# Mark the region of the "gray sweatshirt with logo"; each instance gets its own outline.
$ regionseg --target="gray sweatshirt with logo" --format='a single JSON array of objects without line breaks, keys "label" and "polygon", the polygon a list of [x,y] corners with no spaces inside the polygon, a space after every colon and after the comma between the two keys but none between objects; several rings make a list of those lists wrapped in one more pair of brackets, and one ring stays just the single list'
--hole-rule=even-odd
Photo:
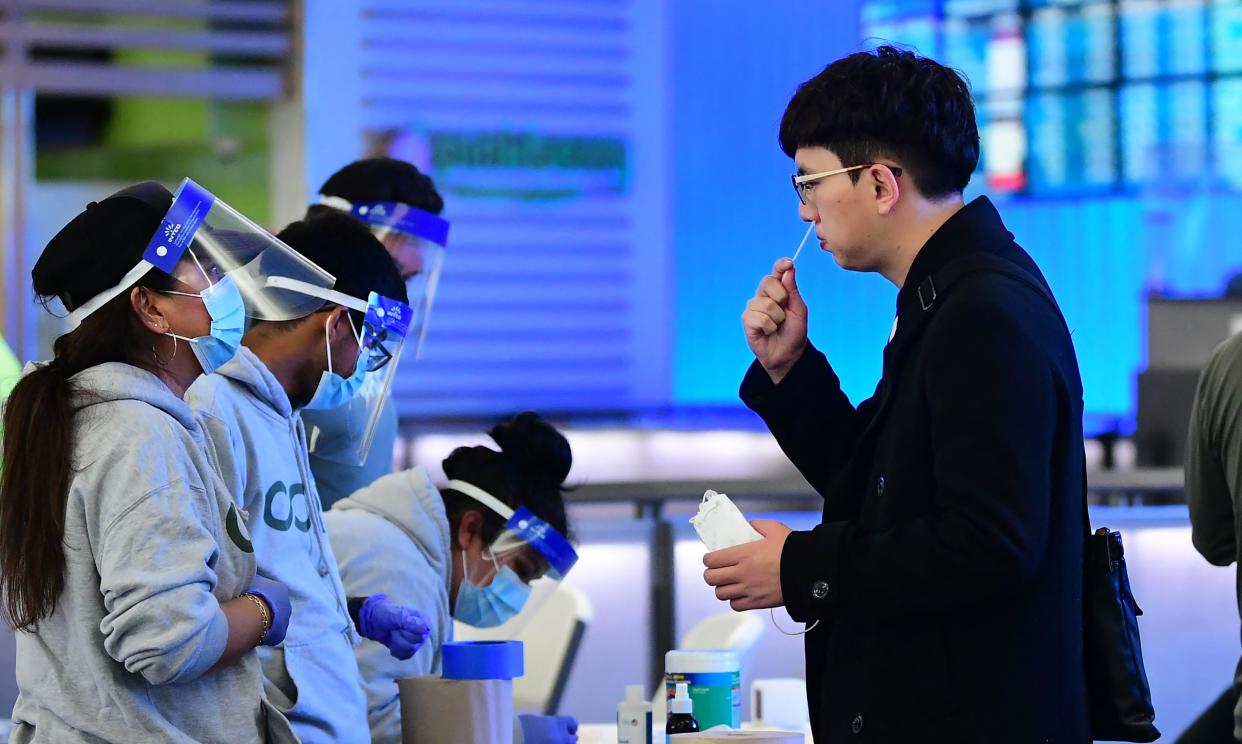
[{"label": "gray sweatshirt with logo", "polygon": [[335,558],[323,524],[322,510],[310,468],[303,425],[277,378],[251,350],[242,345],[236,356],[213,374],[200,378],[185,395],[205,432],[210,459],[231,491],[236,492],[254,544],[258,573],[287,586],[293,610],[285,641],[277,648],[260,648],[267,693],[274,704],[288,717],[299,737],[307,744],[370,743],[365,700],[353,648],[360,641],[350,617]]},{"label": "gray sweatshirt with logo", "polygon": [[201,432],[189,408],[152,374],[127,364],[108,363],[83,371],[70,380],[75,387],[73,473],[66,504],[64,541],[67,566],[64,588],[52,616],[39,623],[37,631],[17,633],[17,675],[19,696],[13,711],[12,742],[221,742],[296,741],[285,719],[264,702],[260,663],[253,652],[232,665],[210,672],[225,648],[229,624],[219,604],[242,594],[254,577],[255,561],[248,537],[231,497],[213,473],[204,452]]}]

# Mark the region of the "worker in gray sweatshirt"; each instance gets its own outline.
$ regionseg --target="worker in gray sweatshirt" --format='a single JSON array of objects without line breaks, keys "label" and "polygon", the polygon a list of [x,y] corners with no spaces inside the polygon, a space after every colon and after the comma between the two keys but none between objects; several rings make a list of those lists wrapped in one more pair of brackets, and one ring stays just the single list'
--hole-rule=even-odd
[{"label": "worker in gray sweatshirt", "polygon": [[[17,629],[16,669],[19,694],[13,713],[12,742],[296,742],[288,722],[264,698],[256,643],[279,643],[289,619],[288,598],[280,584],[256,576],[252,545],[232,497],[215,476],[204,453],[201,430],[180,395],[211,361],[226,358],[237,340],[227,327],[242,303],[236,285],[192,242],[194,229],[176,230],[180,244],[167,243],[162,232],[174,198],[164,187],[150,182],[127,188],[81,212],[49,242],[32,271],[34,292],[46,301],[59,299],[69,312],[70,331],[56,340],[53,360],[29,367],[5,406],[3,475],[0,479],[0,574],[7,617]],[[199,194],[200,215],[211,208]]]},{"label": "worker in gray sweatshirt", "polygon": [[[500,626],[525,608],[534,580],[560,580],[578,558],[563,536],[569,529],[562,489],[572,463],[570,444],[560,432],[534,412],[523,412],[488,432],[501,450],[482,445],[455,449],[442,463],[448,480],[444,490],[437,490],[421,467],[390,474],[340,501],[324,515],[347,591],[354,595],[383,590],[396,599],[430,612],[430,643],[407,661],[390,658],[376,643],[363,642],[355,650],[366,685],[374,744],[400,744],[402,730],[398,678],[441,673],[443,644],[453,640],[453,619],[479,628]],[[576,741],[577,721],[571,717],[522,714],[515,720],[514,741],[529,744],[569,744]]]},{"label": "worker in gray sweatshirt", "polygon": [[395,604],[382,593],[348,599],[341,585],[336,560],[324,528],[321,503],[311,471],[300,409],[357,405],[367,410],[357,421],[376,417],[399,358],[400,328],[389,323],[405,315],[404,286],[384,248],[363,226],[346,216],[334,213],[290,225],[277,236],[303,257],[335,278],[331,289],[299,283],[277,283],[278,290],[312,298],[314,307],[305,316],[280,322],[256,322],[248,329],[236,357],[192,386],[186,397],[205,429],[210,457],[230,490],[239,494],[258,559],[258,573],[288,586],[294,614],[284,644],[261,652],[268,694],[306,744],[370,742],[366,703],[353,649],[363,636],[383,644],[394,657],[409,658],[426,640],[427,622],[416,610]]},{"label": "worker in gray sweatshirt", "polygon": [[[431,177],[413,164],[386,156],[355,160],[332,174],[319,189],[319,200],[307,209],[307,218],[334,212],[345,213],[367,227],[385,247],[406,286],[406,302],[414,314],[406,320],[411,345],[406,357],[417,359],[424,340],[445,254],[450,222],[440,216],[445,204]],[[383,402],[372,433],[374,443],[362,459],[347,446],[352,432],[357,429],[358,406],[342,410],[307,410],[302,416],[311,441],[310,462],[324,507],[329,510],[334,503],[394,471],[394,444],[398,431],[397,411],[390,399]]]}]

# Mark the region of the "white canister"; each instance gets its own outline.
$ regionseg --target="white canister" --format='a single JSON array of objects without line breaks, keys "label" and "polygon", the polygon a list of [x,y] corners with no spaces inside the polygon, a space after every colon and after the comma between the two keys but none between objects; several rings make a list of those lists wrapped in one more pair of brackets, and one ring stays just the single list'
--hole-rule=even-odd
[{"label": "white canister", "polygon": [[741,699],[740,664],[736,653],[728,650],[675,650],[667,652],[665,670],[666,698],[672,700],[678,682],[686,682],[693,705],[693,714],[702,731],[722,724],[738,730],[741,725]]}]

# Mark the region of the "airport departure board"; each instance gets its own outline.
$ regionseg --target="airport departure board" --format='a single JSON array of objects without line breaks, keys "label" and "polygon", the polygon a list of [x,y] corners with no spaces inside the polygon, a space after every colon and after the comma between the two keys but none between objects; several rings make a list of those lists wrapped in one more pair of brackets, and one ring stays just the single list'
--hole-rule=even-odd
[{"label": "airport departure board", "polygon": [[863,33],[871,46],[893,41],[938,59],[961,71],[969,79],[976,102],[982,146],[980,173],[988,191],[1001,194],[1064,195],[1111,193],[1194,185],[1242,191],[1242,0],[867,0],[863,10]]}]

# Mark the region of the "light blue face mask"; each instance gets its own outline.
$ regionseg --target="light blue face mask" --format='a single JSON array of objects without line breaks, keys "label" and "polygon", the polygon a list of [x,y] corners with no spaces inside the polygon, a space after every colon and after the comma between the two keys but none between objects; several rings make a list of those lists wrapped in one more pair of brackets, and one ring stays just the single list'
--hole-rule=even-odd
[{"label": "light blue face mask", "polygon": [[359,346],[359,356],[353,372],[349,378],[343,378],[332,370],[332,354],[328,332],[331,319],[331,314],[325,323],[325,343],[327,351],[328,370],[323,373],[312,398],[303,408],[313,410],[322,410],[338,408],[353,399],[366,381],[367,373],[362,347],[361,338],[353,327],[352,317],[346,315]]},{"label": "light blue face mask", "polygon": [[466,570],[466,554],[463,549],[463,579],[459,587],[455,606],[452,614],[454,618],[473,627],[484,628],[499,626],[516,616],[525,604],[531,593],[531,587],[523,582],[510,567],[498,565],[497,573],[488,586],[478,586],[471,581]]},{"label": "light blue face mask", "polygon": [[180,336],[169,331],[164,334],[187,342],[202,368],[203,374],[210,374],[227,362],[235,355],[245,331],[246,309],[242,295],[231,276],[226,274],[217,282],[198,294],[173,291],[169,290],[162,293],[201,298],[211,318],[210,335],[191,338]]}]

